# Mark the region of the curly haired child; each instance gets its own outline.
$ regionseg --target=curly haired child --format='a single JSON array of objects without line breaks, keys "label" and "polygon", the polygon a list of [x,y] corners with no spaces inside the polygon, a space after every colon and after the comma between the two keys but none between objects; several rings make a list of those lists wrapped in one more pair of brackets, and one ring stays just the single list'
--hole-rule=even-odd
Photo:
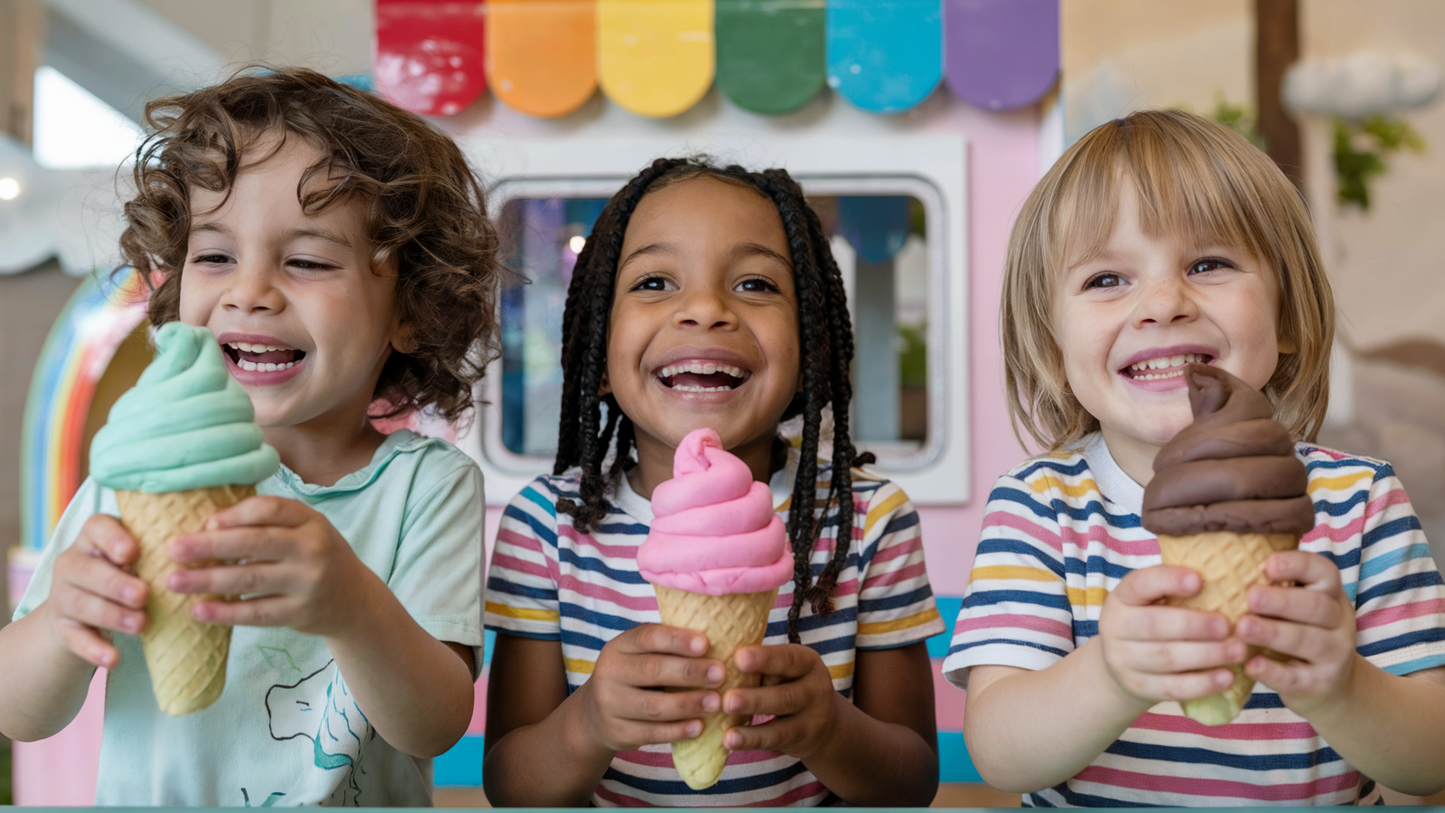
[{"label": "curly haired child", "polygon": [[224,692],[212,707],[169,719],[157,709],[136,634],[145,624],[146,585],[129,572],[139,550],[116,519],[116,494],[88,479],[70,503],[11,624],[0,632],[0,729],[13,739],[41,739],[63,728],[80,708],[96,665],[109,669],[97,803],[133,805],[428,805],[431,759],[461,738],[471,717],[482,639],[482,481],[475,463],[449,444],[402,430],[383,436],[370,421],[424,408],[455,419],[467,412],[495,333],[496,238],[478,181],[455,143],[419,118],[311,70],[240,73],[218,85],[146,105],[152,134],[138,152],[121,251],[154,282],[148,313],[154,326],[177,320],[211,330],[225,355],[228,372],[255,404],[255,420],[283,463],[253,497],[215,514],[201,531],[175,539],[170,554],[184,568],[168,577],[170,590],[240,598],[196,602],[195,618],[235,627]]},{"label": "curly haired child", "polygon": [[[1301,196],[1274,164],[1240,135],[1201,117],[1177,111],[1145,111],[1102,125],[1067,151],[1033,191],[1016,222],[1006,263],[1001,321],[1012,414],[1049,453],[1026,461],[999,479],[991,494],[969,586],[943,672],[969,694],[965,730],[974,763],[990,785],[1023,793],[1029,806],[1210,806],[1373,803],[1380,795],[1377,783],[1404,793],[1431,794],[1445,782],[1445,589],[1403,488],[1388,464],[1319,447],[1312,441],[1325,415],[1334,313],[1332,295]],[[1163,598],[1198,594],[1201,576],[1189,568],[1162,566],[1157,538],[1140,525],[1141,504],[1156,452],[1192,420],[1183,371],[1191,361],[1215,365],[1265,393],[1305,467],[1316,523],[1295,551],[1274,553],[1264,568],[1274,586],[1250,588],[1247,613],[1232,630],[1224,615],[1162,605]],[[1232,724],[1209,727],[1184,717],[1177,702],[1214,695],[1232,682],[1235,663],[1259,683]],[[1247,645],[1273,650],[1281,659],[1247,655]]]},{"label": "curly haired child", "polygon": [[[817,805],[836,798],[854,804],[928,804],[938,786],[934,712],[925,639],[943,628],[926,578],[916,513],[899,487],[854,468],[872,457],[857,454],[848,432],[853,341],[843,284],[819,219],[786,171],[715,167],[695,160],[659,159],[610,199],[578,259],[564,315],[562,416],[554,476],[538,478],[513,499],[503,516],[487,592],[487,625],[498,632],[489,687],[484,778],[490,800],[503,805]],[[734,659],[740,670],[762,674],[764,686],[718,693],[724,665],[702,658],[707,640],[699,633],[660,625],[654,589],[639,575],[636,550],[649,531],[652,489],[671,476],[674,450],[689,430],[708,427],[773,490],[776,510],[784,514],[795,565],[793,582],[782,587],[762,646],[741,648]],[[703,791],[690,791],[671,764],[668,743],[697,736],[703,714],[718,710],[772,718],[725,732],[724,745],[732,751],[719,783]],[[779,422],[800,414],[803,429],[797,450],[779,437]],[[819,462],[825,407],[831,405],[834,423],[830,460]]]}]

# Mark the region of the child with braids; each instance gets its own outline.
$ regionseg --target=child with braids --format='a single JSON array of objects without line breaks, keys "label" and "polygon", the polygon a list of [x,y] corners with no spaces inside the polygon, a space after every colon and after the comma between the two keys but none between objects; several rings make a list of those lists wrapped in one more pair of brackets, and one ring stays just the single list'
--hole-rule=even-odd
[{"label": "child with braids", "polygon": [[[929,804],[938,786],[934,710],[925,639],[943,629],[925,573],[916,512],[897,486],[856,469],[872,457],[856,453],[848,432],[853,340],[842,281],[820,222],[787,172],[720,168],[692,159],[659,159],[612,196],[577,261],[564,315],[562,418],[554,476],[538,478],[513,499],[503,515],[487,591],[486,624],[498,633],[489,686],[484,779],[490,801],[499,805],[587,805],[729,806]],[[763,645],[740,648],[734,660],[739,670],[762,674],[762,687],[717,692],[725,666],[701,656],[709,647],[701,633],[659,625],[654,589],[639,575],[636,552],[650,529],[652,489],[671,477],[674,451],[688,431],[716,429],[725,447],[771,487],[795,557],[794,580],[781,588]],[[672,766],[669,743],[698,736],[703,715],[719,710],[754,716],[755,725],[730,728],[723,741],[732,752],[719,783],[703,791],[690,791]],[[801,443],[796,449],[779,437],[780,421],[802,415]],[[828,460],[819,460],[828,405],[835,425]]]}]

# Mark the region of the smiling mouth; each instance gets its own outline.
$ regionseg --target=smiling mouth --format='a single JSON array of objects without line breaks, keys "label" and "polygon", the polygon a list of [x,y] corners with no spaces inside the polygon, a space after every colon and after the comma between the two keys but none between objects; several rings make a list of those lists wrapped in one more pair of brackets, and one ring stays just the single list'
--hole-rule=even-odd
[{"label": "smiling mouth", "polygon": [[1120,374],[1133,380],[1144,381],[1157,381],[1183,377],[1185,364],[1194,363],[1212,364],[1214,357],[1210,355],[1190,353],[1158,357],[1137,362],[1120,370]]},{"label": "smiling mouth", "polygon": [[305,351],[282,346],[255,344],[244,342],[229,342],[222,345],[222,349],[235,365],[246,372],[274,372],[292,368],[306,356]]},{"label": "smiling mouth", "polygon": [[745,383],[750,376],[750,372],[728,364],[709,362],[689,362],[664,367],[654,374],[664,386],[679,392],[719,392],[733,390]]}]

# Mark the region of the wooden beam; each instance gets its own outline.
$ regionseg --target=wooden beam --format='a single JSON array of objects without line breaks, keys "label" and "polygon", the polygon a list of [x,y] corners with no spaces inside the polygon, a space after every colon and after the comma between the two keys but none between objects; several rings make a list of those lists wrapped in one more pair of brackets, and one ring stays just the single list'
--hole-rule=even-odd
[{"label": "wooden beam", "polygon": [[1255,65],[1258,130],[1265,140],[1267,153],[1299,189],[1303,186],[1303,178],[1301,138],[1298,127],[1285,109],[1282,97],[1282,83],[1286,69],[1299,58],[1298,0],[1255,0],[1256,39]]},{"label": "wooden beam", "polygon": [[34,73],[42,58],[44,39],[46,12],[44,0],[0,0],[0,131],[26,144],[30,144],[32,128]]}]

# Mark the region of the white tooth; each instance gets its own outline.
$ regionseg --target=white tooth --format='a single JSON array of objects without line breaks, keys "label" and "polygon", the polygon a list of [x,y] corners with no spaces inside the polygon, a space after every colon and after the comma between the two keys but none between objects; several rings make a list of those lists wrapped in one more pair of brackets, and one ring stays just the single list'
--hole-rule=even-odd
[{"label": "white tooth", "polygon": [[245,359],[240,359],[237,363],[240,368],[247,371],[255,371],[257,365]]},{"label": "white tooth", "polygon": [[706,363],[702,365],[702,374],[707,375],[711,375],[716,373],[718,368],[715,363]]},{"label": "white tooth", "polygon": [[1184,356],[1182,355],[1175,355],[1170,357],[1170,365],[1168,366],[1175,367],[1180,366],[1184,364]]}]

